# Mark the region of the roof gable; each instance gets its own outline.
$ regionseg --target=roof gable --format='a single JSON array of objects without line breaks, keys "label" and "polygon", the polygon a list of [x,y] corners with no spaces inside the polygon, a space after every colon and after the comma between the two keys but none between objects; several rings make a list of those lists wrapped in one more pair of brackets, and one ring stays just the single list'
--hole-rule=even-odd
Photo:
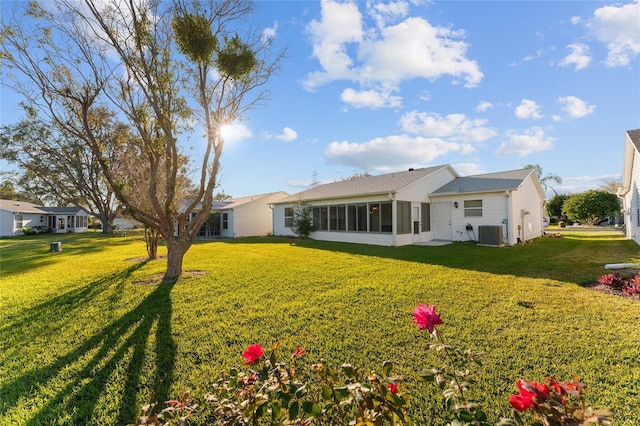
[{"label": "roof gable", "polygon": [[631,190],[633,179],[632,175],[634,172],[633,162],[636,155],[640,155],[640,129],[626,131],[623,162],[622,184],[618,191],[618,196],[623,197]]},{"label": "roof gable", "polygon": [[501,191],[516,190],[533,171],[529,169],[521,169],[509,171],[476,175],[464,177],[459,177],[441,187],[432,193],[433,196],[444,195],[470,193],[495,192]]},{"label": "roof gable", "polygon": [[320,185],[310,189],[298,193],[277,201],[286,203],[302,199],[308,201],[338,198],[345,198],[357,196],[370,195],[389,193],[394,193],[442,169],[450,168],[449,164],[427,168],[413,169],[406,171],[364,177],[353,180],[346,180]]},{"label": "roof gable", "polygon": [[232,199],[228,205],[224,206],[223,210],[232,209],[254,202],[266,199],[270,197],[281,195],[282,198],[288,195],[288,194],[282,191],[277,192],[255,195]]},{"label": "roof gable", "polygon": [[640,152],[640,129],[637,129],[633,130],[629,130],[626,132],[630,140],[635,147],[636,151]]}]

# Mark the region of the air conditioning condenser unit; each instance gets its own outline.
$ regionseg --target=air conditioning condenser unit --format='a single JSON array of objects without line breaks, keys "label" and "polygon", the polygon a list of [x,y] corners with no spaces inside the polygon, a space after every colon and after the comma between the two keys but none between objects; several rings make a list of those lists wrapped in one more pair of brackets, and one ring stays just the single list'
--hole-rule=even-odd
[{"label": "air conditioning condenser unit", "polygon": [[502,229],[503,229],[501,225],[495,226],[484,225],[478,227],[478,241],[477,245],[483,246],[496,247],[501,247],[505,245],[503,239]]}]

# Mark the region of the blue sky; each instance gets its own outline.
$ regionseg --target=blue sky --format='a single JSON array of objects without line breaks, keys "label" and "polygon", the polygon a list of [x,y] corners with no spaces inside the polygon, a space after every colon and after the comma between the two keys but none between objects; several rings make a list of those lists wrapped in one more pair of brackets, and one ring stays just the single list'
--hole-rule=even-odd
[{"label": "blue sky", "polygon": [[[222,161],[221,190],[236,197],[284,190],[291,194],[307,188],[314,178],[322,182],[332,182],[366,171],[372,174],[450,163],[462,175],[518,169],[527,164],[540,164],[545,172],[560,175],[564,181],[559,192],[579,192],[600,186],[606,181],[621,179],[624,131],[640,127],[640,2],[575,1],[411,1],[381,2],[372,0],[355,2],[329,1],[258,1],[255,18],[273,38],[276,47],[288,49],[279,74],[269,81],[270,98],[229,129]],[[15,103],[3,87],[2,125],[13,121]]]}]

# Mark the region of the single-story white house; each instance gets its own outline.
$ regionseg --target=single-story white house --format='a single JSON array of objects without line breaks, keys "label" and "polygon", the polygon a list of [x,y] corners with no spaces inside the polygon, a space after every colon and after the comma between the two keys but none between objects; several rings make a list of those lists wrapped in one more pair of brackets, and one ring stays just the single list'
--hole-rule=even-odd
[{"label": "single-story white house", "polygon": [[640,129],[628,130],[625,135],[624,157],[622,183],[617,194],[622,200],[626,237],[640,244]]},{"label": "single-story white house", "polygon": [[84,209],[76,207],[45,207],[22,201],[4,200],[0,200],[0,237],[23,235],[23,228],[34,228],[38,227],[47,228],[52,232],[57,233],[74,233],[87,232],[88,228],[88,214]]},{"label": "single-story white house", "polygon": [[[272,233],[272,213],[270,204],[289,195],[285,192],[276,192],[249,196],[223,201],[213,201],[209,219],[204,223],[199,232],[198,237],[207,237],[234,238],[254,236],[265,236]],[[193,212],[193,216],[197,213]]]},{"label": "single-story white house", "polygon": [[280,191],[271,193],[250,196],[234,199],[229,203],[219,209],[221,225],[220,228],[220,237],[233,238],[255,236],[264,236],[269,235],[272,231],[272,212],[270,206],[274,203],[289,195],[285,192]]},{"label": "single-story white house", "polygon": [[324,184],[290,196],[273,203],[273,235],[292,236],[293,208],[296,202],[303,201],[313,206],[314,231],[310,237],[321,240],[395,246],[429,242],[434,240],[451,241],[466,241],[473,240],[489,245],[515,244],[543,235],[544,192],[535,171],[527,169],[473,176],[461,177],[449,164]]}]

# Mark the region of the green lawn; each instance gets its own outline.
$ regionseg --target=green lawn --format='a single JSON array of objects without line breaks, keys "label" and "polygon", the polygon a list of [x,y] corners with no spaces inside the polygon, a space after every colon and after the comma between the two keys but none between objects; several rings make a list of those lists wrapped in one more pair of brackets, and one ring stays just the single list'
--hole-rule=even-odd
[{"label": "green lawn", "polygon": [[[435,304],[445,323],[440,329],[449,343],[485,352],[474,393],[493,420],[509,414],[508,398],[520,377],[538,381],[552,375],[563,381],[578,375],[587,386],[587,400],[592,406],[613,408],[615,425],[637,425],[640,411],[640,302],[598,293],[579,286],[605,273],[604,263],[640,262],[640,249],[616,232],[583,233],[572,231],[563,238],[541,238],[527,245],[496,249],[461,243],[438,247],[413,246],[394,248],[272,238],[243,239],[225,242],[197,242],[187,254],[184,267],[189,272],[174,285],[158,285],[152,280],[164,271],[164,261],[143,262],[144,242],[138,237],[112,237],[99,234],[24,237],[0,240],[0,425],[126,424],[135,420],[141,406],[156,399],[163,401],[186,390],[201,396],[224,368],[242,366],[242,350],[256,341],[265,346],[281,341],[285,352],[299,345],[308,351],[300,360],[306,368],[322,357],[335,366],[347,362],[378,370],[385,359],[393,360],[413,395],[411,412],[418,424],[442,424],[438,393],[428,384],[415,383],[411,371],[436,365],[437,361],[426,349],[429,339],[413,325],[411,312],[417,303]],[[62,241],[63,252],[48,253],[50,241]]]}]

